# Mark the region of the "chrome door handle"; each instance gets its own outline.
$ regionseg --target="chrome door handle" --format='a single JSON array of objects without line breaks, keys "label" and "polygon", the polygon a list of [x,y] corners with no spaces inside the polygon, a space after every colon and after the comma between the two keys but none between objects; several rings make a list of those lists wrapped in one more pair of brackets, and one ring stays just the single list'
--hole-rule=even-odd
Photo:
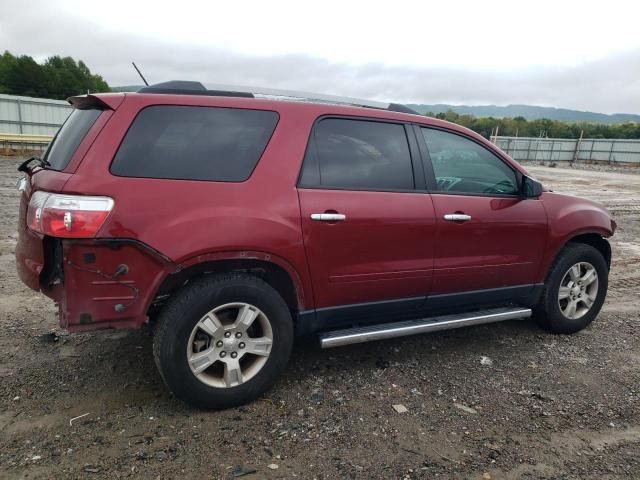
[{"label": "chrome door handle", "polygon": [[315,221],[320,221],[331,222],[342,221],[346,220],[346,215],[337,213],[315,213],[311,215],[311,219]]},{"label": "chrome door handle", "polygon": [[444,219],[448,221],[458,221],[462,222],[471,220],[472,216],[465,214],[460,214],[456,213],[454,214],[446,214],[444,215]]}]

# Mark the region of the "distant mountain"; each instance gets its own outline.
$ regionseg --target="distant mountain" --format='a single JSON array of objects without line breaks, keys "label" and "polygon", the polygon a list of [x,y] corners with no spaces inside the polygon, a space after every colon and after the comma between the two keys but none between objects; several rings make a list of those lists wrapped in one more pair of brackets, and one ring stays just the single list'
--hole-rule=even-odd
[{"label": "distant mountain", "polygon": [[461,115],[468,114],[477,117],[514,117],[521,116],[528,120],[532,120],[544,118],[561,121],[572,122],[604,123],[608,124],[630,122],[640,122],[640,115],[619,113],[607,114],[550,107],[545,107],[526,105],[509,105],[505,106],[487,105],[472,106],[462,105],[435,104],[431,105],[425,104],[408,104],[407,106],[423,114],[427,112],[443,113],[450,109]]},{"label": "distant mountain", "polygon": [[144,85],[127,85],[125,86],[111,87],[111,91],[114,92],[137,92],[139,89],[144,87]]},{"label": "distant mountain", "polygon": [[[408,104],[406,105],[422,114],[429,112],[436,114],[452,110],[460,115],[468,114],[478,118],[485,117],[493,117],[497,118],[521,116],[528,120],[540,119],[544,118],[567,122],[583,122],[611,124],[629,122],[640,122],[640,115],[620,113],[608,114],[551,107],[544,107],[518,104],[505,106],[487,105],[470,106],[464,105],[436,104]],[[110,88],[115,92],[135,92],[144,87],[143,85],[128,85]]]}]

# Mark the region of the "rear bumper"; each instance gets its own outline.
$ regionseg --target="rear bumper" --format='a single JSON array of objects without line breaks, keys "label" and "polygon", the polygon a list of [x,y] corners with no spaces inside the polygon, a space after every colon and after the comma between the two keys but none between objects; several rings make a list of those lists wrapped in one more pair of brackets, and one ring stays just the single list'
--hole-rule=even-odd
[{"label": "rear bumper", "polygon": [[32,289],[36,290],[40,290],[40,283],[39,279],[44,265],[43,237],[26,228],[26,214],[28,201],[25,195],[21,195],[21,203],[19,211],[18,228],[18,240],[15,251],[17,272],[23,283]]},{"label": "rear bumper", "polygon": [[[40,290],[40,283],[39,279],[44,266],[43,239],[29,232],[20,232],[20,236],[15,251],[17,272],[22,282],[30,288],[37,291]],[[23,238],[29,236],[33,238]]]}]

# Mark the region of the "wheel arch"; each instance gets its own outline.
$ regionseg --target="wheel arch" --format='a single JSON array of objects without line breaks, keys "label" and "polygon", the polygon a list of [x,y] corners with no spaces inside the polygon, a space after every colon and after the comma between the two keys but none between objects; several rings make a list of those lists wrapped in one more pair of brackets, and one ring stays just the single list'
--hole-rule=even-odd
[{"label": "wheel arch", "polygon": [[240,272],[250,273],[262,279],[276,290],[282,297],[292,312],[298,312],[304,310],[306,306],[306,297],[302,281],[294,268],[284,260],[271,255],[255,252],[228,253],[222,254],[208,254],[198,256],[181,263],[178,270],[165,276],[156,292],[154,305],[171,295],[189,282],[202,276],[221,273]]},{"label": "wheel arch", "polygon": [[611,267],[612,252],[610,244],[601,234],[594,232],[584,233],[573,236],[564,244],[562,248],[571,243],[580,243],[589,245],[597,249],[603,256],[609,268]]},{"label": "wheel arch", "polygon": [[546,281],[547,278],[556,260],[564,249],[571,244],[584,244],[592,246],[600,252],[604,258],[608,268],[610,268],[612,256],[611,246],[604,236],[607,232],[590,230],[592,231],[585,231],[575,232],[567,237],[555,250],[549,258],[546,267],[543,272],[543,277],[542,281]]}]

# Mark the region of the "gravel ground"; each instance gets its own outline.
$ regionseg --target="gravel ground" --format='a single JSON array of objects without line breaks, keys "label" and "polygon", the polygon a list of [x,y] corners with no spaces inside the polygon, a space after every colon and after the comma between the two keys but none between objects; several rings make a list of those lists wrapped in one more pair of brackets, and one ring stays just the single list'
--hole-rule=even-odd
[{"label": "gravel ground", "polygon": [[[15,189],[17,159],[0,159],[0,478],[232,478],[243,471],[257,471],[245,478],[343,478],[586,479],[638,478],[640,467],[640,335],[637,328],[640,308],[640,175],[532,166],[530,171],[555,190],[582,195],[601,201],[615,214],[620,229],[613,239],[614,258],[609,296],[603,311],[591,327],[573,336],[559,336],[541,332],[531,321],[509,322],[323,351],[311,339],[297,343],[287,373],[265,397],[245,407],[218,412],[200,412],[173,398],[164,387],[152,361],[151,336],[145,331],[65,335],[58,327],[55,307],[47,298],[25,288],[16,277],[13,253],[16,240],[17,193]],[[399,414],[392,406],[402,404],[408,411]]]}]

